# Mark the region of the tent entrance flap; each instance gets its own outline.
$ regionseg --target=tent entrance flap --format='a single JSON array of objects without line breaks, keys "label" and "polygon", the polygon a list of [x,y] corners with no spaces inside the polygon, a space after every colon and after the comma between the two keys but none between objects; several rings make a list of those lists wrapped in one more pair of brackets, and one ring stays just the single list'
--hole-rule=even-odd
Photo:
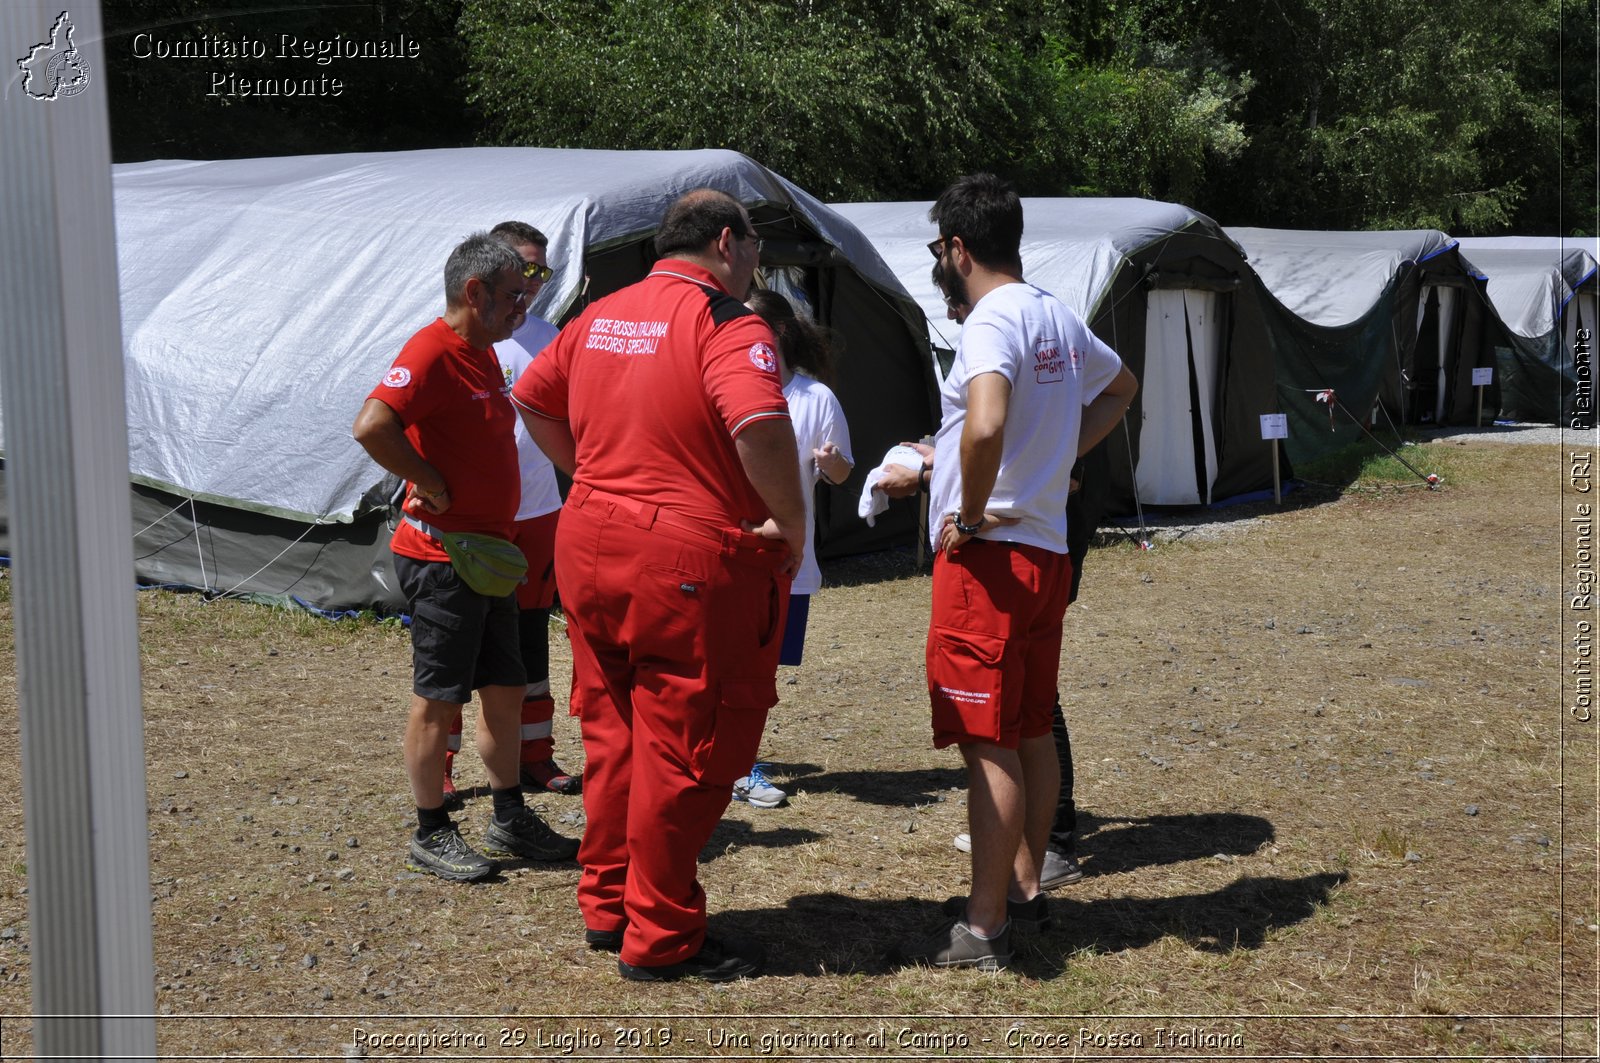
[{"label": "tent entrance flap", "polygon": [[1220,373],[1220,296],[1217,292],[1188,289],[1151,290],[1147,299],[1144,374],[1141,384],[1142,416],[1135,481],[1140,500],[1152,505],[1193,505],[1209,503],[1218,468],[1214,413]]}]

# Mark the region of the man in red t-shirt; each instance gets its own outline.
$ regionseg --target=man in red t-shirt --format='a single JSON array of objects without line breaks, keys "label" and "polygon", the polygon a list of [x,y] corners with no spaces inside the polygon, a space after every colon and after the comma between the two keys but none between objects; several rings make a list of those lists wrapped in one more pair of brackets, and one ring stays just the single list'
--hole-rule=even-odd
[{"label": "man in red t-shirt", "polygon": [[743,304],[758,263],[760,242],[743,206],[722,192],[700,188],[670,206],[655,241],[660,260],[644,280],[601,300],[571,322],[519,378],[512,392],[530,434],[556,465],[574,478],[557,532],[556,574],[573,648],[572,713],[580,717],[586,757],[584,796],[587,819],[578,896],[591,948],[619,950],[619,970],[627,979],[728,981],[758,973],[756,951],[706,935],[705,894],[697,880],[697,857],[756,753],[768,709],[776,703],[775,676],[789,585],[807,541],[796,444],[782,392],[772,331]]},{"label": "man in red t-shirt", "polygon": [[474,590],[457,574],[441,538],[452,531],[508,537],[519,494],[513,411],[506,397],[506,384],[491,347],[522,321],[527,300],[520,256],[500,240],[480,232],[455,247],[444,268],[446,313],[412,337],[357,414],[352,435],[381,467],[407,481],[403,518],[391,542],[396,572],[412,613],[413,696],[404,738],[404,755],[419,821],[408,850],[411,866],[452,880],[473,881],[495,872],[495,862],[467,846],[444,806],[442,765],[451,721],[477,689],[481,710],[476,742],[491,782],[494,810],[485,837],[486,851],[528,859],[553,860],[574,856],[578,843],[556,834],[524,805],[518,772],[520,707],[525,679],[518,649],[518,618],[514,596],[491,597]]}]

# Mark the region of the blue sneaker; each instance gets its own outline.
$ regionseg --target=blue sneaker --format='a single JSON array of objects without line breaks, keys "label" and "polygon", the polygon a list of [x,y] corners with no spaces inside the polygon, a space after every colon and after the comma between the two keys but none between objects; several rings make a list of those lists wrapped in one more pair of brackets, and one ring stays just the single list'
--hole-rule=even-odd
[{"label": "blue sneaker", "polygon": [[733,788],[733,797],[737,800],[748,802],[752,807],[766,809],[778,807],[786,801],[787,795],[785,791],[772,785],[763,772],[764,764],[758,763],[753,766],[749,775],[735,781]]}]

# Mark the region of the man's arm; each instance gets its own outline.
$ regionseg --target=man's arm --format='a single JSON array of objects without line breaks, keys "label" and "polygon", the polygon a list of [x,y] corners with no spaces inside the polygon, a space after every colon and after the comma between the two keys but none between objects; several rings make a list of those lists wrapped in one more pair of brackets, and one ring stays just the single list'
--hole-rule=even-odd
[{"label": "man's arm", "polygon": [[768,418],[746,424],[735,438],[736,450],[746,475],[768,508],[772,518],[758,530],[761,534],[782,539],[789,545],[792,556],[788,571],[790,575],[797,572],[804,555],[806,541],[805,506],[798,466],[798,448],[791,422],[786,418]]},{"label": "man's arm", "polygon": [[1138,389],[1137,379],[1124,365],[1117,376],[1093,401],[1084,408],[1080,424],[1078,456],[1083,456],[1111,432],[1129,406]]},{"label": "man's arm", "polygon": [[575,441],[569,422],[547,418],[518,405],[517,410],[530,437],[555,467],[570,478],[575,470]]},{"label": "man's arm", "polygon": [[405,434],[405,426],[396,412],[384,402],[369,397],[360,410],[352,428],[353,437],[382,468],[412,484],[408,501],[413,498],[425,509],[435,514],[446,512],[451,502],[448,487],[441,473],[419,455]]}]

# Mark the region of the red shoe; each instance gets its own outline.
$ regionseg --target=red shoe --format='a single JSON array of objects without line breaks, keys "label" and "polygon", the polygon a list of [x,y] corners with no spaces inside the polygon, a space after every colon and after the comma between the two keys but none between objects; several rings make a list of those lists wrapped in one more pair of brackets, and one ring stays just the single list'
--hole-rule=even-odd
[{"label": "red shoe", "polygon": [[545,791],[563,795],[578,795],[582,789],[582,775],[567,775],[552,758],[536,762],[522,762],[520,772],[520,780],[524,790]]},{"label": "red shoe", "polygon": [[444,800],[442,807],[448,810],[455,810],[461,808],[463,804],[462,798],[455,786],[453,779],[453,765],[454,753],[447,753],[445,759],[442,789]]}]

